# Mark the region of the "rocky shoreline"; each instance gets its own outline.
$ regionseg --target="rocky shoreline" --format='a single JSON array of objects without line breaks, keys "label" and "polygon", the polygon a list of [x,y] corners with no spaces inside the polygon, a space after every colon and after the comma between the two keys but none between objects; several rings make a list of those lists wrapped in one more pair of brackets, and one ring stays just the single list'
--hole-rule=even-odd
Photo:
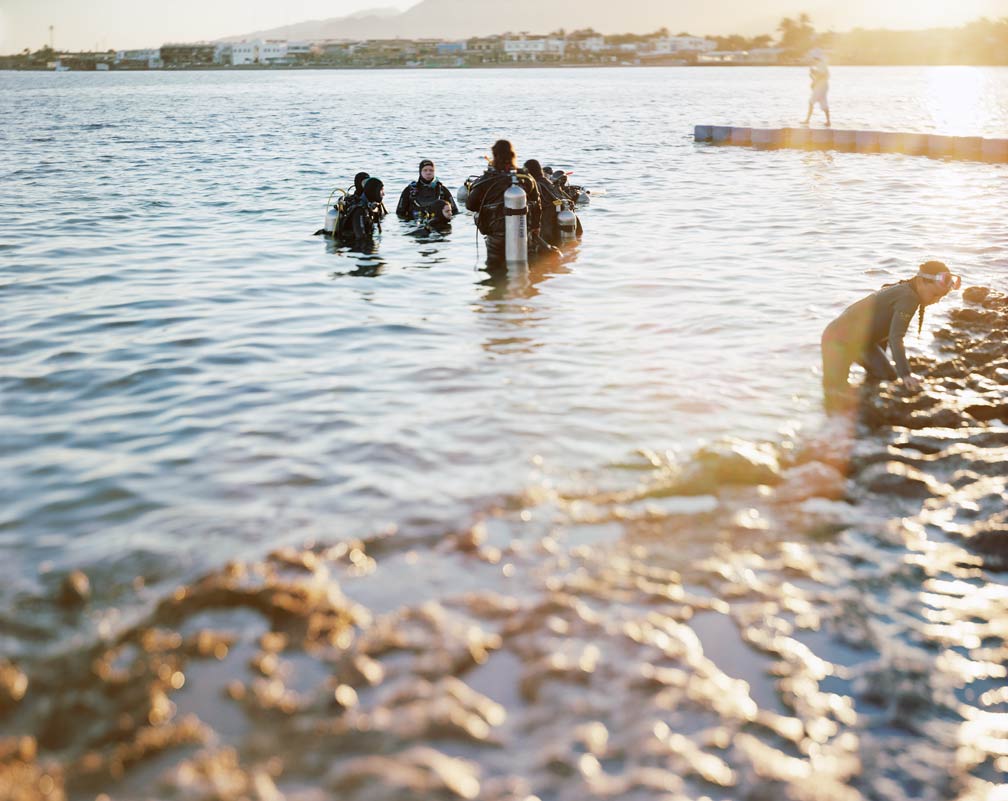
[{"label": "rocky shoreline", "polygon": [[[854,417],[834,420],[817,436],[780,444],[729,443],[704,449],[684,466],[650,455],[632,489],[578,493],[537,488],[435,542],[399,542],[392,536],[283,549],[258,562],[233,564],[161,596],[140,621],[107,622],[36,657],[0,662],[0,798],[21,801],[104,798],[396,801],[401,798],[569,801],[597,798],[884,799],[984,797],[1004,776],[1008,598],[1000,571],[1008,570],[1008,519],[1005,508],[1008,452],[1008,296],[973,287],[936,337],[939,359],[914,361],[928,391],[913,395],[894,389],[865,395]],[[12,619],[49,615],[71,629],[102,605],[84,567],[53,584],[50,598],[24,597]]]}]

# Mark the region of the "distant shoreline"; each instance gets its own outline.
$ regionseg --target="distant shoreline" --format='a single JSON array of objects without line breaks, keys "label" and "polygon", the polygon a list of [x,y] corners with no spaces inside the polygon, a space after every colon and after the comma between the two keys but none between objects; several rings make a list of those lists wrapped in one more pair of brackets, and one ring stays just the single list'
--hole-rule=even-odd
[{"label": "distant shoreline", "polygon": [[[674,63],[668,62],[638,63],[539,63],[523,62],[510,64],[505,63],[455,66],[445,65],[420,65],[416,66],[394,65],[361,66],[355,65],[246,65],[238,66],[216,65],[148,69],[136,68],[112,68],[108,70],[80,69],[63,70],[73,72],[162,73],[195,72],[236,72],[337,70],[344,71],[387,71],[391,70],[410,71],[457,71],[499,69],[601,69],[624,68],[682,68],[686,69],[727,68],[774,68],[787,67],[808,68],[804,63],[745,63],[733,62],[711,63]],[[977,64],[973,63],[841,63],[833,62],[831,67],[977,67],[1008,68],[1008,65],[992,63]],[[0,72],[57,72],[48,67],[2,67]]]}]

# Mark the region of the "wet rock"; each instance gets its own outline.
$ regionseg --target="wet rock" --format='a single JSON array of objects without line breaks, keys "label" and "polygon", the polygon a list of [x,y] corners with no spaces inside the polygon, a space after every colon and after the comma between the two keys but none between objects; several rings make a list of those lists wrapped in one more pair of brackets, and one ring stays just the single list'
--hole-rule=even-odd
[{"label": "wet rock", "polygon": [[869,445],[861,445],[851,454],[847,470],[853,474],[860,473],[870,466],[888,463],[893,457],[893,451],[887,447],[881,447],[876,442]]},{"label": "wet rock", "polygon": [[990,379],[1000,386],[1008,384],[1008,360],[1003,360],[991,364],[986,372]]},{"label": "wet rock", "polygon": [[1008,309],[1008,294],[991,290],[982,303],[985,308],[996,309],[1004,311]]},{"label": "wet rock", "polygon": [[458,549],[464,552],[472,552],[477,550],[486,542],[487,536],[487,531],[485,523],[479,522],[467,530],[457,535],[455,542]]},{"label": "wet rock", "polygon": [[327,784],[343,799],[378,801],[400,801],[405,798],[418,799],[475,799],[480,793],[479,769],[477,765],[466,760],[450,757],[427,746],[416,746],[394,756],[369,756],[352,759],[335,765],[329,773]]},{"label": "wet rock", "polygon": [[972,533],[968,541],[971,548],[983,557],[985,567],[991,570],[1002,571],[1008,570],[1008,512],[1002,511],[977,526]]},{"label": "wet rock", "polygon": [[910,418],[903,421],[905,427],[916,430],[927,428],[955,428],[966,424],[961,414],[955,410],[948,408],[942,408],[935,411],[911,413]]},{"label": "wet rock", "polygon": [[962,307],[964,308],[954,309],[950,314],[950,318],[955,322],[968,327],[986,326],[990,326],[999,321],[999,315],[996,310],[970,307]]},{"label": "wet rock", "polygon": [[814,497],[836,499],[844,496],[846,481],[844,474],[830,465],[814,461],[786,470],[782,476],[782,481],[777,490],[777,501],[788,503],[800,502]]},{"label": "wet rock", "polygon": [[702,448],[695,455],[689,466],[674,484],[674,494],[693,495],[713,494],[724,485],[774,485],[780,482],[780,464],[776,452],[767,444],[759,445],[738,441],[732,441]]},{"label": "wet rock", "polygon": [[313,573],[320,567],[320,561],[317,555],[310,551],[300,550],[290,547],[286,547],[270,553],[269,558],[278,565],[302,571],[306,573]]},{"label": "wet rock", "polygon": [[0,740],[0,798],[4,801],[66,801],[64,773],[56,767],[41,765],[37,762],[37,744],[31,736]]},{"label": "wet rock", "polygon": [[963,290],[963,298],[966,302],[975,303],[982,303],[988,296],[990,291],[987,287],[977,286],[972,286]]},{"label": "wet rock", "polygon": [[[929,371],[931,376],[946,379],[954,379],[968,372],[962,359],[954,358],[933,366]],[[958,389],[964,386],[961,382],[957,382]]]},{"label": "wet rock", "polygon": [[940,494],[934,487],[931,478],[923,472],[901,462],[889,461],[883,464],[869,465],[858,477],[858,482],[872,492],[906,498],[924,499]]},{"label": "wet rock", "polygon": [[240,763],[237,753],[232,749],[223,749],[215,751],[203,751],[194,758],[183,762],[163,777],[158,797],[179,801],[283,801],[284,797],[277,788],[271,775],[262,768],[245,769]]},{"label": "wet rock", "polygon": [[794,456],[794,463],[815,462],[823,463],[845,474],[848,472],[852,453],[856,444],[854,437],[854,427],[851,421],[840,417],[834,417],[829,419],[821,431],[807,437],[798,448]]},{"label": "wet rock", "polygon": [[28,689],[28,678],[17,666],[3,659],[0,659],[0,718],[21,701]]},{"label": "wet rock", "polygon": [[69,608],[84,606],[90,599],[92,594],[90,581],[87,575],[79,570],[74,570],[65,576],[60,585],[57,596],[57,600],[60,605]]},{"label": "wet rock", "polygon": [[960,489],[976,482],[981,479],[981,475],[973,470],[963,469],[965,470],[959,470],[954,473],[949,481],[950,486]]},{"label": "wet rock", "polygon": [[1008,404],[1004,403],[994,403],[992,404],[977,404],[966,407],[965,411],[975,419],[982,422],[989,422],[995,420],[1000,420],[1004,422],[1008,422]]},{"label": "wet rock", "polygon": [[379,699],[370,717],[372,730],[379,729],[402,741],[456,740],[475,743],[496,741],[494,730],[504,722],[506,715],[503,707],[470,688],[460,680],[450,676],[435,682],[412,678],[402,680]]}]

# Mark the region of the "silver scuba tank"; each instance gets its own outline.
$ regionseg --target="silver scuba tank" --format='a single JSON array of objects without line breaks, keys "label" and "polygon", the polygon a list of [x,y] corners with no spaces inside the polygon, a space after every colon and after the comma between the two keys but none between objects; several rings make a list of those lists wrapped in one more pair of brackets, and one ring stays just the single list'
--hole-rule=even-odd
[{"label": "silver scuba tank", "polygon": [[458,189],[456,193],[456,200],[459,205],[464,207],[467,201],[469,192],[468,183],[463,183]]},{"label": "silver scuba tank", "polygon": [[337,206],[332,206],[327,210],[324,222],[323,231],[328,235],[334,235],[338,225],[340,216],[339,210]]},{"label": "silver scuba tank", "polygon": [[570,208],[568,203],[564,201],[560,201],[560,209],[557,214],[557,220],[561,241],[568,242],[576,240],[577,220],[575,213]]},{"label": "silver scuba tank", "polygon": [[[326,203],[326,212],[324,220],[323,230],[324,234],[331,236],[335,236],[338,232],[341,214],[345,206],[346,191],[340,188],[336,188],[331,193]],[[340,198],[333,204],[333,198],[339,193]]]},{"label": "silver scuba tank", "polygon": [[505,260],[508,265],[528,265],[527,195],[518,182],[517,174],[512,171],[512,185],[504,192],[505,222]]}]

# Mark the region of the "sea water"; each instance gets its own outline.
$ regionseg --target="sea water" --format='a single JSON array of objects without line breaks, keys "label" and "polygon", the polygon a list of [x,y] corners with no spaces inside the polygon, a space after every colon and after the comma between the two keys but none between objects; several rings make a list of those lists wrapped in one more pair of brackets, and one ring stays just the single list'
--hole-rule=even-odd
[{"label": "sea water", "polygon": [[[386,555],[366,582],[339,581],[342,591],[377,614],[444,602],[465,589],[502,588],[499,562],[483,577],[466,562],[439,558],[440,543],[474,527],[499,543],[550,542],[562,533],[570,547],[598,556],[630,536],[619,499],[648,470],[679,470],[701,447],[730,440],[750,446],[811,438],[821,429],[819,334],[847,304],[937,257],[971,283],[1005,289],[1008,192],[1007,166],[903,156],[715,148],[691,141],[694,123],[786,127],[804,118],[808,86],[804,68],[577,69],[63,73],[0,73],[0,360],[0,622],[0,657],[31,661],[130,627],[175,590],[235,559],[255,562],[278,547],[375,540]],[[447,235],[429,235],[390,216],[372,254],[353,253],[319,237],[328,196],[361,169],[383,179],[390,209],[424,157],[435,160],[439,179],[452,188],[484,169],[489,147],[500,137],[594,192],[582,210],[585,238],[560,261],[533,265],[527,275],[493,276],[481,269],[486,252],[468,214],[457,217]],[[1008,68],[833,68],[830,96],[834,127],[1008,136]],[[729,676],[748,678],[760,709],[779,711],[770,668],[723,601],[692,599],[696,630]],[[747,565],[732,564],[702,499],[661,502],[665,546],[680,528],[695,560],[713,560],[745,587]],[[72,619],[49,615],[45,601],[72,568],[87,572],[97,595],[87,612]],[[906,337],[909,353],[932,354],[931,333],[962,300],[951,295]],[[610,628],[622,626],[617,577],[596,577],[608,588],[594,610]],[[507,682],[490,672],[475,682],[492,697]],[[886,626],[895,608],[883,600],[872,625]],[[905,510],[896,501],[873,519],[897,519]],[[840,646],[821,642],[823,658],[839,658]],[[843,591],[826,583],[820,589],[838,603]],[[788,565],[776,562],[770,573],[785,582]],[[516,665],[539,658],[518,648]],[[551,582],[573,566],[550,566]],[[528,701],[499,698],[509,711]]]}]

